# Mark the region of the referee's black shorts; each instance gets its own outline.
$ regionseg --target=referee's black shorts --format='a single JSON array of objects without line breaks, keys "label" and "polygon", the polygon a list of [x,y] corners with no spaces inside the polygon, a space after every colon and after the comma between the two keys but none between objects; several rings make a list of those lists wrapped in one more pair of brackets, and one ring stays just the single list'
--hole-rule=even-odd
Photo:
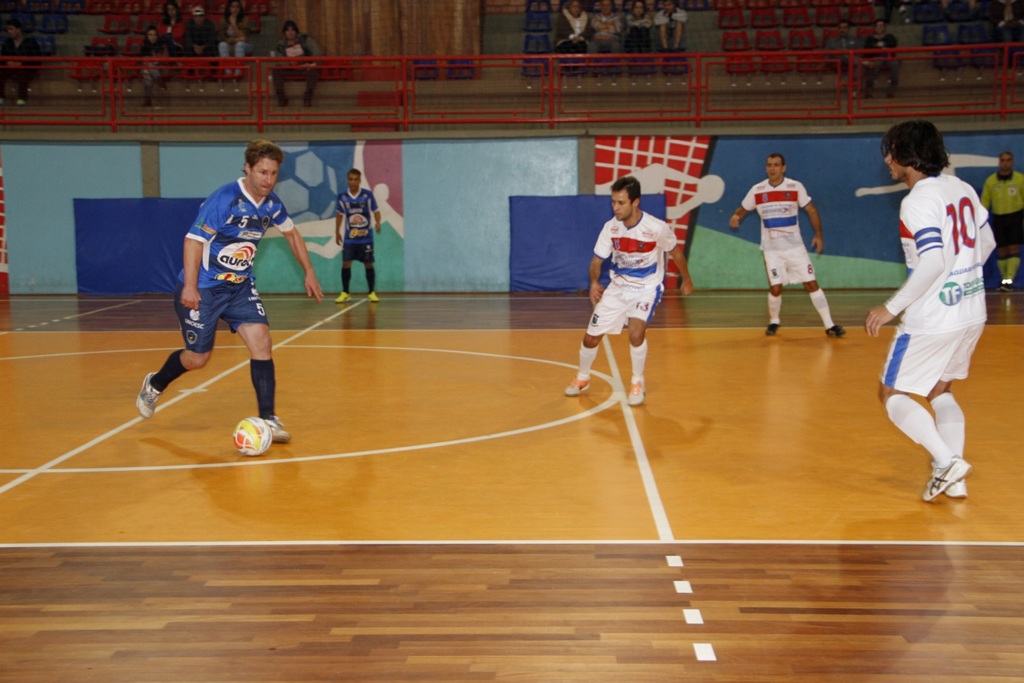
[{"label": "referee's black shorts", "polygon": [[996,241],[997,247],[1006,247],[1024,243],[1024,209],[1010,214],[1006,214],[998,215],[990,213],[990,220]]}]

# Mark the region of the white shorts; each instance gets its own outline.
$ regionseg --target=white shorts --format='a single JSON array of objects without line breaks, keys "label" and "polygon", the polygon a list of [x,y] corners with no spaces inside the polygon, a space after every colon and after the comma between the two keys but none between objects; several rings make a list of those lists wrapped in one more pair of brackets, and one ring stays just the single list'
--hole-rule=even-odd
[{"label": "white shorts", "polygon": [[607,334],[618,334],[628,323],[628,318],[639,318],[649,323],[660,300],[664,287],[638,288],[623,287],[612,283],[605,290],[600,300],[594,309],[587,331],[592,337]]},{"label": "white shorts", "polygon": [[767,250],[763,252],[766,269],[770,285],[784,285],[792,283],[803,283],[815,280],[815,274],[806,249],[802,247],[783,250]]},{"label": "white shorts", "polygon": [[967,378],[972,355],[984,328],[984,323],[977,323],[961,330],[931,334],[906,334],[898,330],[891,344],[880,379],[884,385],[903,392],[927,396],[939,381],[961,380]]}]

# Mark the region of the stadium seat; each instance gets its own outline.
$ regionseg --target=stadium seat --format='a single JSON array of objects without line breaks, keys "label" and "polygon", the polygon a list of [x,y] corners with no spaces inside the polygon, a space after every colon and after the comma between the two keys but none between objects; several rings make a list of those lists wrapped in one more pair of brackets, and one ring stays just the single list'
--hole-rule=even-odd
[{"label": "stadium seat", "polygon": [[875,22],[877,18],[874,6],[871,4],[865,4],[861,4],[853,5],[848,8],[848,17],[849,23],[853,26],[872,26]]},{"label": "stadium seat", "polygon": [[940,81],[944,81],[946,72],[952,70],[959,71],[962,64],[959,49],[953,48],[954,40],[951,31],[946,23],[939,24],[926,24],[922,26],[921,46],[943,47],[947,49],[937,50],[933,52],[932,66],[940,72]]},{"label": "stadium seat", "polygon": [[810,13],[807,7],[803,5],[797,6],[788,6],[783,8],[782,17],[782,25],[788,28],[800,28],[812,26],[812,21]]},{"label": "stadium seat", "polygon": [[[784,50],[786,46],[780,29],[763,29],[755,31],[754,40],[754,50],[760,52],[775,52]],[[760,62],[760,70],[770,78],[773,75],[781,75],[783,84],[785,81],[785,74],[792,70],[793,66],[788,56],[782,55],[762,55]]]},{"label": "stadium seat", "polygon": [[36,30],[35,14],[28,12],[15,12],[10,15],[10,19],[19,21],[21,23],[23,34],[28,35],[34,33]]},{"label": "stadium seat", "polygon": [[634,58],[627,62],[626,71],[635,84],[638,77],[646,77],[646,83],[651,84],[651,77],[656,73],[657,69],[654,58]]},{"label": "stadium seat", "polygon": [[57,12],[51,12],[42,15],[39,26],[39,32],[49,35],[53,35],[66,34],[69,29],[69,23],[67,14]]},{"label": "stadium seat", "polygon": [[105,14],[103,25],[96,29],[100,32],[109,35],[123,35],[130,32],[130,16],[126,14]]},{"label": "stadium seat", "polygon": [[[962,45],[977,45],[991,43],[992,39],[989,30],[989,24],[985,22],[973,22],[958,25],[956,42]],[[998,48],[969,48],[963,55],[963,65],[974,67],[977,71],[977,78],[982,79],[981,70],[987,68],[994,68],[998,61],[998,57],[1001,53]]]},{"label": "stadium seat", "polygon": [[524,36],[524,43],[523,52],[527,54],[533,54],[550,53],[552,49],[551,39],[549,34],[535,34],[529,33]]},{"label": "stadium seat", "polygon": [[85,12],[85,0],[60,0],[57,7],[57,11],[64,14],[79,14]]},{"label": "stadium seat", "polygon": [[448,80],[464,80],[475,79],[478,75],[478,71],[474,61],[466,59],[452,59],[445,63],[446,68],[445,77]]},{"label": "stadium seat", "polygon": [[121,49],[121,55],[127,57],[137,57],[141,56],[141,51],[143,44],[144,38],[140,36],[128,36],[125,40],[125,42]]},{"label": "stadium seat", "polygon": [[945,11],[946,20],[955,23],[961,23],[971,21],[974,17],[974,11],[966,0],[950,0],[949,4],[946,6]]},{"label": "stadium seat", "polygon": [[815,24],[819,27],[833,27],[838,26],[842,17],[840,7],[832,5],[833,6],[825,6],[817,7],[815,13]]},{"label": "stadium seat", "polygon": [[690,73],[690,63],[688,58],[676,55],[674,56],[666,56],[662,63],[662,73],[667,77],[666,81],[666,85],[671,85],[673,77],[683,77],[678,80],[682,86],[688,84],[688,77]]},{"label": "stadium seat", "polygon": [[414,80],[437,80],[440,76],[440,68],[437,60],[431,59],[424,59],[420,60],[413,60],[411,66],[411,75]]},{"label": "stadium seat", "polygon": [[820,84],[822,75],[826,68],[826,62],[819,56],[815,54],[821,47],[813,28],[796,28],[790,30],[788,38],[788,48],[792,51],[801,52],[796,57],[796,70],[801,76],[801,83],[806,84],[808,75],[816,75],[816,80]]},{"label": "stadium seat", "polygon": [[778,27],[780,22],[774,7],[756,7],[750,10],[750,26],[755,29],[766,29]]},{"label": "stadium seat", "polygon": [[702,11],[709,11],[713,9],[713,5],[711,0],[683,0],[682,6],[687,12]]},{"label": "stadium seat", "polygon": [[553,11],[550,0],[526,0],[525,12],[546,12],[550,13]]},{"label": "stadium seat", "polygon": [[116,56],[120,50],[117,36],[96,36],[91,39],[89,44],[83,47],[83,52],[86,57],[105,57]]},{"label": "stadium seat", "polygon": [[550,12],[536,12],[530,11],[525,14],[523,30],[528,32],[537,33],[546,32],[550,32],[552,28]]},{"label": "stadium seat", "polygon": [[[748,54],[732,54],[725,58],[725,72],[732,76],[732,86],[736,85],[737,77],[741,75],[747,76],[747,84],[750,85],[750,75],[754,72],[755,68],[752,56]],[[737,30],[735,31],[723,31],[721,39],[722,51],[732,53],[748,53],[751,49],[750,38],[745,30]]]},{"label": "stadium seat", "polygon": [[44,35],[36,37],[36,41],[39,46],[41,56],[48,57],[56,56],[56,38],[52,35]]},{"label": "stadium seat", "polygon": [[914,3],[912,6],[911,13],[912,21],[917,24],[934,23],[940,23],[945,21],[944,13],[941,4],[934,0],[923,0],[925,1]]},{"label": "stadium seat", "polygon": [[149,14],[141,13],[136,15],[131,26],[130,32],[137,35],[144,35],[148,26],[159,26],[161,18],[161,14]]},{"label": "stadium seat", "polygon": [[747,27],[747,22],[745,13],[743,9],[730,7],[731,8],[723,8],[719,9],[717,21],[717,25],[720,29],[727,30],[735,30]]}]

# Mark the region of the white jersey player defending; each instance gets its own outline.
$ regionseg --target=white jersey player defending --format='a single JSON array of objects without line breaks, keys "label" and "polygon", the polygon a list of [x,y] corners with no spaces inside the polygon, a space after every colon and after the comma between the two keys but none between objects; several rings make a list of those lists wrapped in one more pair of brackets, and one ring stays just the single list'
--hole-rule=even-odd
[{"label": "white jersey player defending", "polygon": [[[627,399],[629,406],[640,406],[645,399],[644,369],[647,355],[646,330],[664,290],[665,254],[672,258],[680,273],[682,293],[689,294],[694,288],[686,261],[672,228],[663,221],[640,210],[641,183],[631,175],[615,180],[611,188],[612,207],[615,217],[604,225],[596,243],[589,269],[590,297],[594,310],[579,351],[579,363],[577,375],[565,390],[565,396],[578,396],[589,388],[590,371],[598,352],[597,347],[604,334],[617,334],[628,325],[632,371],[631,385]],[[604,261],[611,258],[610,284],[606,290],[600,283],[601,268]]]},{"label": "white jersey player defending", "polygon": [[[928,502],[943,493],[951,497],[967,497],[964,481],[972,466],[963,459],[965,440],[965,416],[951,392],[952,381],[967,378],[970,360],[985,325],[986,313],[982,267],[996,245],[986,212],[973,187],[953,176],[940,173],[949,163],[942,136],[929,121],[913,120],[894,125],[882,139],[882,153],[893,179],[905,183],[911,192],[901,202],[899,227],[909,273],[907,280],[885,304],[869,310],[864,327],[871,336],[877,336],[881,327],[903,313],[880,378],[879,395],[891,421],[912,440],[931,454],[933,471],[922,497]],[[934,412],[934,417],[908,394],[926,397]]]},{"label": "white jersey player defending", "polygon": [[802,282],[821,318],[828,337],[843,337],[846,330],[833,322],[826,297],[816,281],[815,274],[800,232],[799,211],[802,207],[807,214],[815,233],[812,244],[817,253],[822,253],[824,246],[820,216],[801,182],[785,177],[786,166],[783,154],[773,153],[767,156],[766,165],[767,179],[753,186],[730,218],[729,227],[738,230],[741,221],[748,212],[756,210],[761,218],[761,236],[760,247],[763,253],[769,284],[768,308],[770,321],[764,334],[774,336],[780,326],[781,298],[784,285],[794,282]]}]

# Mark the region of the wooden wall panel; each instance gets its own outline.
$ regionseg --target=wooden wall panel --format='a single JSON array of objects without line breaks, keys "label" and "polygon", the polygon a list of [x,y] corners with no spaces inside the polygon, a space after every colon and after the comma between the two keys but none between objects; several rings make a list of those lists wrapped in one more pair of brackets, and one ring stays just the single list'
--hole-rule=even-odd
[{"label": "wooden wall panel", "polygon": [[280,20],[294,19],[303,31],[313,36],[329,55],[373,56],[410,55],[477,55],[481,49],[482,9],[481,0],[433,0],[428,3],[406,0],[383,2],[376,0],[351,0],[341,3],[325,3],[312,0],[282,0]]}]

